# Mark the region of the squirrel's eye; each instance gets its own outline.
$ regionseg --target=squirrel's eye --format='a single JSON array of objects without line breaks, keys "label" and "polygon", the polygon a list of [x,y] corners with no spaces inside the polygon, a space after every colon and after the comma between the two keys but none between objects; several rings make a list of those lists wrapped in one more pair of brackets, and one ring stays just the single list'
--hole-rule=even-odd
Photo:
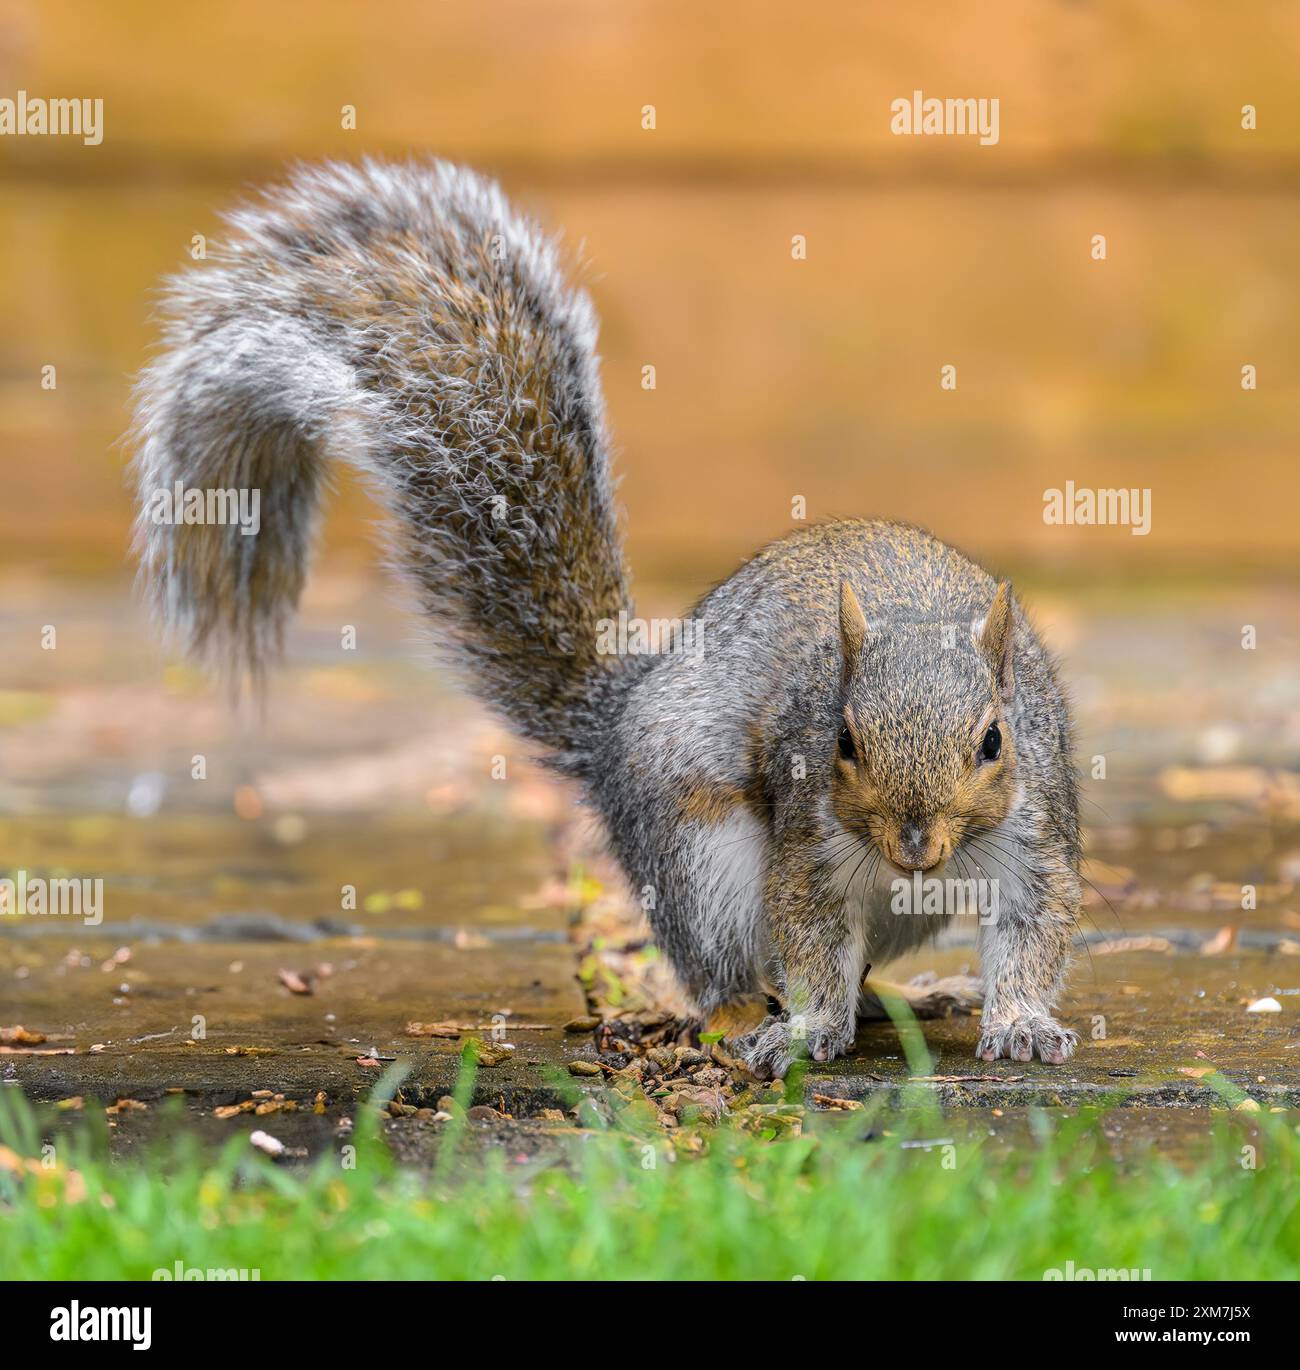
[{"label": "squirrel's eye", "polygon": [[980,755],[983,760],[991,762],[998,759],[1001,749],[1001,736],[998,724],[994,722],[989,727],[983,739],[980,750]]},{"label": "squirrel's eye", "polygon": [[842,759],[850,761],[854,759],[856,755],[855,745],[851,733],[846,725],[840,732],[838,742],[838,749],[839,755]]}]

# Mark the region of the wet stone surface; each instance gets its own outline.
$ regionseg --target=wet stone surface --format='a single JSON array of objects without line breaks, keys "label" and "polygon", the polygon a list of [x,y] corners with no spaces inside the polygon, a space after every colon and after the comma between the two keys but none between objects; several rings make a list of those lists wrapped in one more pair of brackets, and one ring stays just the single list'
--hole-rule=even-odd
[{"label": "wet stone surface", "polygon": [[[950,1107],[1105,1104],[1139,1107],[1225,1107],[1225,1097],[1205,1081],[1214,1072],[1265,1106],[1300,1107],[1300,959],[1286,955],[1246,952],[1227,956],[1141,951],[1087,955],[1081,948],[1059,1017],[1081,1035],[1076,1054],[1063,1066],[1014,1061],[982,1062],[973,1055],[979,1032],[978,1017],[957,1016],[922,1024],[935,1080],[926,1082]],[[862,1025],[852,1057],[809,1070],[809,1089],[860,1100],[883,1091],[895,1100],[912,1076],[892,1024]],[[942,973],[954,973],[967,963],[963,950],[951,949],[917,959]],[[1276,995],[1280,1013],[1248,1013],[1247,1004]],[[894,967],[905,972],[913,961]]]},{"label": "wet stone surface", "polygon": [[[563,1030],[588,1011],[590,989],[611,1014],[654,997],[656,967],[567,791],[533,768],[521,748],[410,657],[411,622],[349,583],[318,586],[259,721],[236,713],[194,673],[166,663],[142,622],[114,598],[73,597],[63,613],[59,653],[12,656],[0,688],[0,872],[103,880],[103,922],[0,917],[0,1029],[21,1025],[44,1041],[0,1046],[0,1080],[39,1101],[83,1101],[56,1114],[58,1127],[103,1123],[118,1154],[174,1129],[216,1143],[261,1126],[309,1157],[342,1143],[384,1067],[400,1062],[408,1072],[383,1131],[397,1155],[421,1164],[433,1154],[467,1039],[514,1048],[478,1070],[468,1136],[523,1156],[549,1151],[594,1116],[572,1106],[610,1084],[592,1033]],[[892,1024],[863,1024],[850,1058],[809,1069],[802,1084],[811,1126],[855,1124],[820,1097],[907,1108],[919,1089],[945,1106],[955,1126],[1010,1140],[1026,1133],[1028,1110],[1114,1104],[1115,1146],[1184,1149],[1245,1095],[1264,1109],[1300,1107],[1300,689],[1295,660],[1247,658],[1232,689],[1222,686],[1220,628],[1110,608],[1091,619],[1054,621],[1080,701],[1080,755],[1107,754],[1110,780],[1084,785],[1091,890],[1061,1019],[1081,1034],[1078,1054],[1065,1066],[974,1059],[979,1018],[962,1015],[923,1024],[929,1067],[913,1072]],[[879,971],[889,980],[975,969],[973,936],[958,926],[945,945]],[[366,658],[340,665],[334,618],[365,621]],[[1295,607],[1253,603],[1262,634],[1300,636]],[[588,881],[610,920],[584,933]],[[454,1024],[460,1036],[410,1035],[409,1023]],[[1170,683],[1212,674],[1220,687],[1197,691]],[[1279,1012],[1246,1011],[1269,997]],[[570,1074],[575,1060],[600,1074]]]}]

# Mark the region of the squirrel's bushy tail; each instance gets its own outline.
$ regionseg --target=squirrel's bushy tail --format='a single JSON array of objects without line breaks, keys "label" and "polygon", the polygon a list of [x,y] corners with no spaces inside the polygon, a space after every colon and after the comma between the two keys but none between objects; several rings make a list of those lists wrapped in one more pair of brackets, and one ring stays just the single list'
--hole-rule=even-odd
[{"label": "squirrel's bushy tail", "polygon": [[[495,184],[443,162],[397,166],[369,163],[300,169],[285,186],[228,217],[235,234],[209,261],[172,279],[165,293],[163,350],[141,377],[136,410],[139,556],[156,605],[193,651],[234,672],[259,672],[276,652],[304,582],[329,462],[341,458],[364,471],[397,529],[397,565],[416,590],[422,608],[442,625],[476,692],[526,736],[555,750],[560,766],[582,772],[606,678],[616,659],[598,653],[599,623],[629,606],[608,465],[607,438],[595,352],[596,324],[587,296],[566,286],[553,244],[512,210]],[[260,530],[249,536],[238,525],[160,517],[179,481],[183,489],[260,491]]]}]

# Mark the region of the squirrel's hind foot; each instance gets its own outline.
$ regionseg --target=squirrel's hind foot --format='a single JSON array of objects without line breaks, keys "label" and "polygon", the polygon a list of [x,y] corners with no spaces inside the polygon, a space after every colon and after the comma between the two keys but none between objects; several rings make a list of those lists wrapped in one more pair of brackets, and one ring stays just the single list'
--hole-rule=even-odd
[{"label": "squirrel's hind foot", "polygon": [[977,1058],[991,1062],[1001,1057],[1027,1063],[1036,1055],[1046,1064],[1061,1065],[1073,1054],[1078,1041],[1077,1034],[1046,1014],[1018,1018],[1009,1022],[985,1024],[976,1052]]}]

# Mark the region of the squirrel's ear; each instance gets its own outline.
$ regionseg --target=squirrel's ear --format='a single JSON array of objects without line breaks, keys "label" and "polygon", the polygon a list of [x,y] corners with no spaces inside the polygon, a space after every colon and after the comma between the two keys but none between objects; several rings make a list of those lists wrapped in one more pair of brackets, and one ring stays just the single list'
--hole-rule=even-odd
[{"label": "squirrel's ear", "polygon": [[1013,596],[1010,582],[1004,580],[999,585],[991,607],[981,624],[977,625],[976,643],[993,673],[1001,698],[1009,703],[1014,693],[1013,647],[1014,633]]},{"label": "squirrel's ear", "polygon": [[867,624],[858,600],[849,583],[844,580],[841,584],[839,607],[839,626],[844,665],[844,674],[846,678],[852,673],[856,666],[865,642],[867,631]]}]

